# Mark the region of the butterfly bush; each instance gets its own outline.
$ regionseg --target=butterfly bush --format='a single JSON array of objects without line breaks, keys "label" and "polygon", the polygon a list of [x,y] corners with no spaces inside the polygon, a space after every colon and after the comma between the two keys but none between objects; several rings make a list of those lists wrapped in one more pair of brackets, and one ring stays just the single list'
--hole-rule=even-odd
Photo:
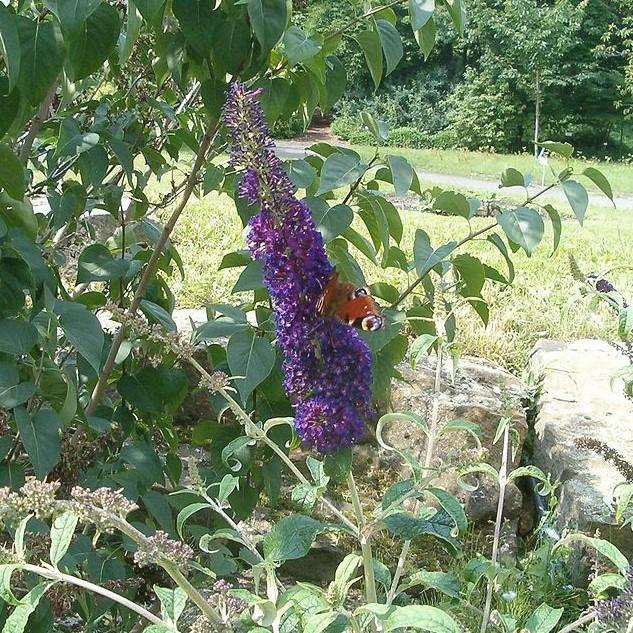
[{"label": "butterfly bush", "polygon": [[322,237],[316,227],[309,209],[295,197],[293,184],[278,157],[258,99],[260,91],[247,89],[243,84],[235,82],[229,89],[225,110],[224,121],[232,137],[231,164],[245,169],[237,193],[251,204],[258,203],[260,210],[250,221],[248,228],[248,247],[253,257],[263,262],[264,280],[274,306],[277,339],[284,356],[284,385],[295,409],[295,428],[303,443],[325,453],[353,444],[364,435],[363,417],[370,411],[371,393],[371,353],[355,329],[332,317],[324,318],[318,314],[316,306],[334,270],[327,258]]}]

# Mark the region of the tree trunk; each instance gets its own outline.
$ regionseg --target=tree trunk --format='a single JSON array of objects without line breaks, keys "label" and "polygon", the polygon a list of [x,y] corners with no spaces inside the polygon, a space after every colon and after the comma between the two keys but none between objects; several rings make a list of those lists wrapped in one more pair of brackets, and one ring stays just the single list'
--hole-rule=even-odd
[{"label": "tree trunk", "polygon": [[537,158],[538,156],[538,146],[539,137],[540,117],[541,97],[540,84],[540,74],[538,69],[535,76],[535,113],[534,136],[534,157]]}]

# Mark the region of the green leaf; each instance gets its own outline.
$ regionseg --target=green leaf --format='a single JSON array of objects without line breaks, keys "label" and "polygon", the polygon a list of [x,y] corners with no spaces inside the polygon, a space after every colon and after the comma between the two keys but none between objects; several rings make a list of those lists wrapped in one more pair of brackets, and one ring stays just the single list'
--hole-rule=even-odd
[{"label": "green leaf", "polygon": [[611,186],[607,178],[598,170],[592,167],[588,167],[583,170],[582,174],[591,180],[613,203],[613,194]]},{"label": "green leaf", "polygon": [[602,596],[610,589],[614,589],[622,590],[626,584],[625,578],[620,573],[603,573],[592,579],[588,586],[588,590],[594,597]]},{"label": "green leaf", "polygon": [[417,275],[421,278],[442,261],[454,250],[457,245],[457,241],[452,241],[439,247],[435,250],[431,247],[429,235],[421,229],[417,229],[415,234],[414,247],[414,258]]},{"label": "green leaf", "polygon": [[416,572],[406,580],[403,583],[398,589],[399,593],[414,586],[421,585],[441,592],[453,598],[459,598],[460,594],[460,582],[454,575],[443,572],[433,572],[422,570]]},{"label": "green leaf", "polygon": [[389,127],[387,123],[383,121],[375,119],[371,113],[367,111],[363,111],[361,114],[361,119],[367,128],[378,142],[384,142],[387,140]]},{"label": "green leaf", "polygon": [[588,194],[584,186],[578,182],[573,180],[564,180],[561,184],[566,197],[576,217],[581,225],[582,225],[589,203]]},{"label": "green leaf", "polygon": [[263,282],[263,264],[261,260],[256,260],[249,263],[239,276],[237,281],[231,291],[233,293],[258,290],[264,287]]},{"label": "green leaf", "polygon": [[549,633],[555,628],[563,614],[564,610],[563,608],[555,609],[544,603],[535,610],[525,624],[525,628],[531,633]]},{"label": "green leaf", "polygon": [[353,211],[348,205],[342,204],[338,204],[330,208],[326,202],[318,198],[307,199],[307,204],[312,212],[315,224],[322,235],[324,242],[328,242],[341,234],[351,225],[353,218]]},{"label": "green leaf", "polygon": [[235,16],[224,18],[220,11],[215,17],[212,46],[214,63],[225,73],[236,75],[247,63],[250,57],[253,44],[251,37],[251,31],[246,19],[239,19]]},{"label": "green leaf", "polygon": [[437,31],[434,19],[429,19],[420,30],[415,31],[414,34],[416,40],[424,56],[425,61],[427,60],[431,53],[435,43]]},{"label": "green leaf", "polygon": [[479,297],[483,288],[485,281],[485,270],[483,265],[479,259],[467,254],[462,254],[454,257],[451,262],[453,266],[458,273],[463,283],[465,284],[466,294],[471,297]]},{"label": "green leaf", "polygon": [[389,531],[397,537],[405,540],[409,540],[424,535],[430,535],[440,540],[447,545],[455,552],[459,551],[461,547],[460,543],[452,534],[455,527],[454,521],[450,517],[445,511],[440,510],[428,519],[418,518],[406,513],[397,513],[387,516],[384,520],[385,525]]},{"label": "green leaf", "polygon": [[328,156],[322,168],[320,184],[316,194],[318,196],[322,194],[355,182],[363,175],[366,167],[361,161],[360,156],[355,152],[336,152]]},{"label": "green leaf", "polygon": [[410,188],[413,181],[413,169],[407,159],[399,156],[388,155],[386,158],[392,175],[392,180],[396,195],[402,196],[406,194]]},{"label": "green leaf", "polygon": [[119,63],[122,65],[127,63],[134,49],[135,44],[139,37],[143,22],[142,17],[133,0],[128,0],[127,18],[126,22],[125,37],[119,43]]},{"label": "green leaf", "polygon": [[116,46],[120,32],[121,26],[119,13],[114,7],[103,2],[97,8],[68,40],[68,69],[70,78],[75,81],[82,79],[99,70]]},{"label": "green leaf", "polygon": [[456,498],[451,494],[443,489],[430,487],[426,489],[426,493],[434,497],[453,521],[459,533],[465,533],[468,526],[467,518],[463,508]]},{"label": "green leaf", "polygon": [[161,614],[163,618],[167,619],[175,625],[185,608],[188,597],[185,591],[178,586],[173,589],[160,587],[155,584],[153,588],[161,603]]},{"label": "green leaf", "polygon": [[248,328],[248,324],[243,322],[237,322],[228,317],[222,316],[214,320],[201,325],[194,331],[194,342],[197,343],[203,341],[211,341],[218,338],[228,337],[237,332],[243,331]]},{"label": "green leaf", "polygon": [[379,87],[382,78],[383,70],[383,57],[381,40],[379,34],[375,31],[367,29],[358,33],[355,37],[363,52],[376,89]]},{"label": "green leaf", "polygon": [[53,583],[49,582],[42,582],[36,586],[24,596],[20,599],[19,603],[5,621],[2,633],[23,633],[26,629],[30,615],[34,612],[43,596]]},{"label": "green leaf", "polygon": [[146,366],[134,374],[123,374],[117,384],[117,388],[122,397],[132,406],[144,412],[158,415],[165,410],[173,411],[181,404],[187,393],[188,385],[187,376],[183,370],[163,365],[156,367]]},{"label": "green leaf", "polygon": [[15,419],[20,438],[29,457],[38,478],[43,478],[53,469],[59,460],[60,450],[60,437],[59,432],[63,424],[57,413],[51,409],[41,409],[33,418],[23,407],[15,408]]},{"label": "green leaf", "polygon": [[318,54],[322,48],[320,43],[314,39],[306,35],[302,29],[293,25],[287,30],[283,40],[284,48],[288,61],[288,66],[291,67],[298,63],[311,58]]},{"label": "green leaf", "polygon": [[562,231],[562,222],[559,214],[557,210],[550,204],[545,204],[543,207],[547,213],[550,219],[552,225],[553,233],[553,249],[552,253],[556,251],[559,245]]},{"label": "green leaf", "polygon": [[494,234],[488,236],[486,240],[494,245],[500,252],[506,261],[508,268],[508,283],[512,283],[515,275],[514,266],[509,254],[505,243],[499,234],[494,233]]},{"label": "green leaf", "polygon": [[0,3],[0,53],[4,61],[8,80],[9,92],[11,92],[15,86],[19,76],[21,55],[20,44],[15,18],[8,10],[4,4]]},{"label": "green leaf", "polygon": [[351,448],[341,448],[333,452],[326,455],[323,462],[324,473],[334,481],[337,482],[342,482],[346,480],[351,470],[352,464],[352,452]]},{"label": "green leaf", "polygon": [[572,533],[563,538],[553,546],[552,554],[557,551],[562,547],[571,543],[578,542],[584,545],[590,546],[607,558],[615,565],[620,572],[625,573],[629,565],[627,559],[616,546],[609,542],[600,538],[590,537],[580,533]]},{"label": "green leaf", "polygon": [[435,0],[409,0],[408,6],[411,23],[413,31],[417,31],[423,28],[433,16],[435,8]]},{"label": "green leaf", "polygon": [[145,20],[153,26],[156,27],[162,23],[162,18],[166,1],[167,0],[134,0],[139,11]]},{"label": "green leaf", "polygon": [[50,533],[51,544],[50,547],[50,559],[53,566],[57,567],[59,563],[67,552],[72,540],[78,521],[78,516],[71,512],[66,512],[56,517],[51,528]]},{"label": "green leaf", "polygon": [[500,188],[518,186],[525,187],[528,186],[522,173],[517,170],[513,168],[508,168],[501,174],[501,179]]},{"label": "green leaf", "polygon": [[453,22],[460,36],[463,35],[464,29],[466,22],[466,14],[465,7],[461,0],[444,0],[446,6]]},{"label": "green leaf", "polygon": [[12,199],[21,201],[24,197],[25,185],[25,179],[24,170],[21,162],[11,149],[6,144],[0,144],[0,185]]},{"label": "green leaf", "polygon": [[385,76],[389,75],[396,68],[403,56],[403,47],[401,37],[399,32],[388,20],[378,19],[376,23],[380,40],[386,63]]},{"label": "green leaf", "polygon": [[467,198],[462,194],[449,191],[444,191],[438,195],[433,204],[433,208],[468,219],[472,216],[470,206]]},{"label": "green leaf", "polygon": [[243,402],[245,402],[254,389],[268,377],[275,364],[275,351],[268,339],[256,335],[250,329],[232,334],[227,347],[227,359],[232,375],[241,377],[233,382],[239,392]]},{"label": "green leaf", "polygon": [[258,40],[265,51],[272,49],[280,40],[284,32],[287,22],[288,17],[286,0],[248,0],[247,8],[252,27]]},{"label": "green leaf", "polygon": [[379,604],[367,604],[359,608],[355,613],[371,613],[384,623],[383,630],[387,633],[391,631],[409,629],[425,631],[429,633],[462,633],[462,628],[447,613],[438,608],[426,605],[410,605],[402,607]]},{"label": "green leaf", "polygon": [[20,319],[2,319],[0,322],[0,351],[12,355],[24,355],[29,353],[38,340],[38,330],[30,323]]},{"label": "green leaf", "polygon": [[97,317],[81,304],[69,302],[56,302],[55,310],[59,317],[59,324],[68,340],[98,374],[101,367],[102,354],[105,338],[101,325]]},{"label": "green leaf", "polygon": [[178,20],[187,41],[200,55],[206,56],[210,53],[213,42],[213,35],[216,22],[219,19],[214,11],[215,5],[214,0],[174,0],[173,5],[173,13]]},{"label": "green leaf", "polygon": [[410,354],[412,367],[414,368],[422,362],[423,358],[439,338],[437,336],[429,334],[422,334],[412,342],[410,349]]},{"label": "green leaf", "polygon": [[21,565],[18,563],[14,563],[10,564],[0,564],[0,599],[10,605],[15,605],[19,603],[18,599],[16,598],[11,589],[11,579],[14,572],[20,569]]},{"label": "green leaf", "polygon": [[7,409],[11,409],[25,402],[35,393],[36,387],[34,383],[30,382],[20,382],[19,372],[17,365],[12,364],[5,362],[0,362],[0,407]]},{"label": "green leaf", "polygon": [[263,539],[264,553],[266,560],[274,562],[281,562],[294,559],[303,558],[308,552],[317,535],[325,529],[325,525],[311,517],[299,514],[293,514],[276,523]]},{"label": "green leaf", "polygon": [[176,521],[176,528],[179,536],[183,540],[183,527],[187,520],[196,513],[202,510],[211,508],[211,505],[205,502],[199,502],[188,505],[179,512]]},{"label": "green leaf", "polygon": [[567,143],[556,142],[550,141],[545,141],[537,144],[553,153],[557,154],[566,159],[570,159],[573,153],[574,148],[571,144]]},{"label": "green leaf", "polygon": [[176,324],[168,311],[158,304],[145,299],[141,301],[140,308],[150,322],[154,322],[160,324],[168,332],[175,332],[177,328]]},{"label": "green leaf", "polygon": [[127,444],[120,450],[120,457],[123,462],[132,466],[135,468],[135,476],[145,484],[150,485],[156,482],[163,483],[164,481],[163,469],[159,458],[151,444],[145,441],[138,440],[132,443]]},{"label": "green leaf", "polygon": [[44,5],[56,16],[65,32],[72,33],[78,31],[83,24],[88,18],[97,8],[101,4],[102,0],[45,0]]},{"label": "green leaf", "polygon": [[503,212],[498,218],[498,222],[510,240],[523,248],[528,255],[531,255],[542,239],[544,234],[544,224],[540,214],[534,209],[526,207],[519,207],[515,209],[509,209]]},{"label": "green leaf", "polygon": [[129,268],[129,261],[121,258],[114,258],[108,248],[102,244],[92,244],[83,250],[79,257],[78,264],[77,283],[85,283],[93,281],[107,281],[119,278],[124,277]]},{"label": "green leaf", "polygon": [[50,87],[56,79],[62,69],[63,61],[63,49],[60,35],[54,23],[42,21],[32,21],[23,16],[17,16],[16,21],[20,42],[21,55],[19,84],[20,90],[32,106],[39,106]]}]

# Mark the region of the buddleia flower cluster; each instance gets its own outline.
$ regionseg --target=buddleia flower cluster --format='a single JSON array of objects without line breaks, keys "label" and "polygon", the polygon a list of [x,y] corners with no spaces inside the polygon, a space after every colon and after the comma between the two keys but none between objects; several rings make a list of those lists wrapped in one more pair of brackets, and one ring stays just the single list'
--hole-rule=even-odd
[{"label": "buddleia flower cluster", "polygon": [[259,204],[260,211],[248,223],[248,245],[252,256],[263,263],[264,281],[274,306],[277,339],[284,356],[284,385],[295,409],[295,428],[303,443],[325,453],[353,444],[364,435],[363,417],[368,413],[371,399],[371,355],[367,346],[354,329],[333,317],[321,318],[316,306],[334,270],[327,258],[322,237],[316,227],[309,209],[294,194],[294,187],[277,155],[257,97],[261,91],[248,89],[238,81],[230,87],[225,108],[224,121],[232,137],[231,163],[245,169],[238,193],[251,204]]}]

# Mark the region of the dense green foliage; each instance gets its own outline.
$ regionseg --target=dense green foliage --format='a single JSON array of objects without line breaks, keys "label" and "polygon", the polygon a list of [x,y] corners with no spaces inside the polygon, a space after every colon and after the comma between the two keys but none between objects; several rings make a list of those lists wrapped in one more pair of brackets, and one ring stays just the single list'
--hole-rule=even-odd
[{"label": "dense green foliage", "polygon": [[[197,630],[316,631],[423,629],[437,633],[459,633],[458,618],[477,631],[495,620],[509,633],[522,629],[546,633],[625,583],[626,558],[609,542],[574,534],[553,538],[547,529],[556,516],[554,495],[519,568],[483,551],[465,555],[468,520],[457,498],[436,486],[432,446],[447,433],[461,433],[478,448],[478,426],[459,419],[440,427],[437,418],[403,415],[431,438],[423,464],[399,450],[412,475],[385,488],[376,508],[363,509],[352,473],[352,451],[296,458],[291,404],[282,390],[281,359],[260,264],[244,250],[226,253],[219,268],[240,268],[232,303],[207,305],[208,319],[186,339],[177,332],[170,279],[188,274],[170,236],[193,197],[220,196],[230,200],[244,226],[256,211],[237,195],[240,174],[226,162],[227,141],[220,114],[230,79],[240,79],[262,89],[261,102],[268,121],[282,126],[333,108],[363,65],[340,61],[359,42],[375,86],[399,65],[416,66],[410,43],[402,46],[398,29],[409,28],[392,9],[376,7],[361,15],[350,11],[342,28],[311,36],[292,24],[292,3],[285,0],[130,0],[124,2],[49,0],[0,4],[0,112],[0,588],[2,633],[61,631],[68,625],[62,618],[72,612],[76,631],[140,631],[139,615],[151,622],[145,633],[176,632],[187,600],[197,607]],[[439,369],[453,350],[454,333],[466,308],[485,324],[490,312],[482,293],[485,285],[508,286],[514,275],[513,252],[531,254],[544,238],[547,219],[557,247],[563,230],[559,214],[517,169],[505,169],[499,184],[525,192],[524,200],[475,230],[480,201],[451,191],[423,192],[434,209],[461,219],[464,233],[443,244],[418,228],[412,248],[402,249],[403,224],[397,208],[383,193],[423,195],[416,173],[405,159],[378,151],[369,162],[353,151],[319,143],[306,158],[286,162],[298,196],[312,212],[330,258],[344,279],[364,286],[362,257],[392,274],[394,281],[370,286],[384,306],[385,328],[367,338],[374,362],[373,404],[387,410],[395,366],[406,358],[414,365],[432,349]],[[280,582],[279,565],[305,556],[320,534],[335,534],[348,553],[327,590]],[[435,30],[464,29],[463,6],[451,0],[431,12],[424,0],[413,0],[404,18],[415,23],[421,43],[430,50]],[[564,168],[555,179],[580,223],[588,210],[587,181],[612,198],[611,186],[598,170]],[[595,547],[610,570],[586,591],[571,587],[567,563],[572,541]],[[535,477],[549,494],[557,488],[536,467],[514,471],[481,463],[477,452],[455,466],[462,476],[490,476],[503,490],[508,478]],[[403,568],[413,539],[438,548],[445,571]],[[371,542],[385,535],[402,547],[402,567],[373,557]],[[264,502],[278,520],[264,534],[248,532],[241,525]],[[477,238],[503,257],[503,271],[464,251]],[[507,456],[513,436],[511,421],[503,418],[496,435]],[[364,120],[377,142],[388,139],[383,123],[366,113]],[[245,583],[234,595],[221,583],[210,598],[207,588],[218,577]],[[566,161],[574,151],[570,144],[552,141],[545,146]],[[364,597],[352,604],[345,599],[362,574]],[[383,427],[402,418],[391,413],[374,422],[379,441]],[[330,500],[331,493],[350,499],[354,513]],[[415,595],[407,590],[421,585],[432,592]],[[184,402],[195,412],[182,423]],[[522,593],[519,601],[505,599],[506,591]]]},{"label": "dense green foliage", "polygon": [[[345,53],[354,88],[338,107],[334,130],[343,138],[356,142],[368,142],[358,115],[363,110],[368,110],[395,128],[413,128],[417,132],[404,134],[403,145],[409,147],[459,147],[505,151],[533,150],[536,100],[540,110],[539,139],[551,137],[566,138],[584,153],[595,155],[625,155],[631,128],[631,67],[633,56],[631,45],[631,3],[600,0],[547,2],[543,0],[476,0],[469,4],[467,29],[462,39],[450,28],[439,28],[436,46],[425,61],[424,42],[419,48],[405,18],[400,28],[405,52],[403,62],[375,92],[369,75],[362,65],[362,53],[350,43]],[[304,12],[305,24],[316,27],[340,20],[347,2],[313,2]],[[395,146],[400,140],[399,132],[392,141]],[[440,99],[445,105],[437,109]]]}]

